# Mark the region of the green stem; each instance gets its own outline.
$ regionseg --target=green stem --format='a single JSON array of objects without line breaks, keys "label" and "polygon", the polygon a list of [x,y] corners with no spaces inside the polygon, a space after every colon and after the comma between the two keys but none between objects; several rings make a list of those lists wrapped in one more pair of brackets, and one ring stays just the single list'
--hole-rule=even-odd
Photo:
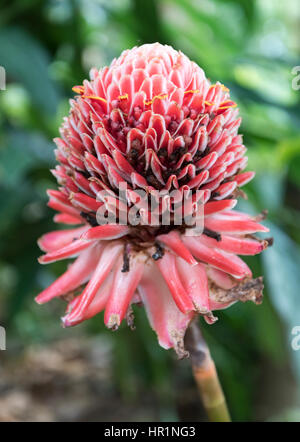
[{"label": "green stem", "polygon": [[193,373],[203,404],[209,419],[212,422],[229,422],[231,421],[225,398],[218,376],[214,362],[212,358],[208,347],[196,322],[192,321],[186,333],[185,341],[185,345],[190,354]]}]

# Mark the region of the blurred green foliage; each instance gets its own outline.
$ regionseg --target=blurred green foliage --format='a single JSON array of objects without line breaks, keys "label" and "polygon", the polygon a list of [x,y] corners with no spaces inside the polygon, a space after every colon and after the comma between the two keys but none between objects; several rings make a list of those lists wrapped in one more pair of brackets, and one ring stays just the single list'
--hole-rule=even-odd
[{"label": "blurred green foliage", "polygon": [[[300,351],[291,350],[292,328],[300,324],[300,250],[300,90],[292,90],[292,67],[300,65],[299,8],[298,0],[201,0],[1,0],[0,33],[0,65],[5,67],[7,75],[6,91],[0,91],[0,296],[0,323],[8,328],[8,336],[21,348],[35,341],[45,342],[63,334],[105,333],[101,316],[74,330],[61,331],[58,319],[62,306],[54,301],[49,306],[39,307],[34,304],[33,297],[60,273],[66,264],[59,263],[44,267],[38,265],[36,259],[40,254],[35,240],[43,233],[55,228],[52,221],[53,212],[48,209],[45,189],[57,187],[49,171],[54,163],[52,138],[57,135],[62,118],[68,111],[68,100],[72,95],[71,86],[81,83],[92,66],[100,67],[108,63],[123,50],[133,46],[156,41],[169,44],[184,52],[201,66],[212,81],[219,80],[230,88],[234,100],[238,102],[243,119],[242,130],[249,155],[249,168],[257,171],[257,178],[246,188],[250,200],[240,204],[245,210],[256,213],[265,208],[269,210],[268,223],[276,243],[260,257],[248,259],[256,275],[264,274],[266,283],[265,298],[261,307],[240,304],[218,314],[219,320],[215,326],[202,325],[216,361],[234,420],[275,419],[300,420],[296,391],[300,384]],[[155,391],[160,418],[173,420],[197,416],[181,416],[177,401],[180,390],[192,385],[188,362],[176,362],[172,353],[160,349],[142,311],[136,311],[137,332],[133,333],[124,327],[117,334],[109,335],[115,347],[115,379],[124,399],[138,402],[140,391]]]}]

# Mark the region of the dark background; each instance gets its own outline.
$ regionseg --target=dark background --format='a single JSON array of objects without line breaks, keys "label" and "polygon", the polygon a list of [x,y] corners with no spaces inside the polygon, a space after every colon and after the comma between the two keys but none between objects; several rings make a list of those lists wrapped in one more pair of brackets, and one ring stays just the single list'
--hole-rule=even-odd
[{"label": "dark background", "polygon": [[264,274],[266,286],[263,305],[240,304],[218,314],[220,320],[213,326],[202,326],[215,359],[234,420],[300,420],[299,384],[300,380],[300,351],[292,350],[293,328],[300,325],[300,198],[300,90],[292,89],[292,67],[300,65],[300,8],[297,0],[193,0],[0,0],[0,63],[7,71],[7,87],[0,95],[0,323],[7,330],[7,350],[0,352],[0,420],[180,420],[205,419],[197,398],[188,361],[177,361],[173,352],[160,349],[142,310],[137,312],[137,329],[134,333],[123,326],[117,334],[104,330],[102,315],[79,327],[69,330],[61,329],[59,317],[63,314],[64,304],[56,300],[45,306],[36,306],[33,297],[64,270],[65,262],[42,267],[36,261],[40,253],[35,240],[44,233],[55,228],[52,218],[54,214],[46,205],[46,189],[57,187],[49,171],[54,166],[53,141],[63,116],[67,114],[73,85],[81,83],[92,66],[100,67],[107,64],[123,50],[133,46],[156,41],[173,45],[198,63],[213,82],[219,80],[231,89],[232,98],[238,102],[243,120],[242,129],[249,156],[249,170],[257,170],[256,179],[245,188],[250,198],[239,205],[248,212],[257,213],[263,209],[269,209],[268,223],[276,243],[260,257],[248,259],[256,277]]}]

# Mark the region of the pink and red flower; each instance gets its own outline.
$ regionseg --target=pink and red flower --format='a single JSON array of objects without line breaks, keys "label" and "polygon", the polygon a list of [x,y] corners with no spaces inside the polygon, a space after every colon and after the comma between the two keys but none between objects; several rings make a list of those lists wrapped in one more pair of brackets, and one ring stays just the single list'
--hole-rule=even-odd
[{"label": "pink and red flower", "polygon": [[[110,329],[117,329],[125,317],[131,324],[133,304],[144,304],[152,328],[156,331],[160,345],[166,348],[174,347],[179,355],[184,355],[183,337],[188,324],[196,314],[201,314],[210,323],[216,321],[212,311],[227,307],[238,300],[260,302],[263,285],[261,278],[252,279],[251,270],[238,255],[254,255],[267,248],[268,240],[257,239],[253,234],[269,230],[258,222],[261,217],[254,218],[233,209],[237,202],[236,198],[244,192],[238,189],[253,178],[254,172],[242,172],[247,164],[246,149],[238,132],[241,120],[235,103],[230,99],[229,90],[220,83],[211,84],[199,66],[171,47],[156,43],[133,48],[124,52],[107,67],[91,70],[91,80],[73,88],[78,95],[71,102],[70,115],[65,118],[60,131],[61,137],[54,140],[57,146],[56,155],[59,165],[52,171],[59,184],[59,190],[49,190],[49,206],[59,212],[53,219],[58,223],[78,226],[45,234],[39,241],[40,248],[47,253],[38,260],[43,264],[69,258],[76,258],[64,274],[36,297],[37,302],[42,304],[56,297],[62,297],[69,300],[66,316],[62,319],[65,326],[75,325],[104,311],[104,322]],[[97,224],[97,210],[104,207],[109,211],[113,206],[118,212],[129,210],[139,188],[150,195],[156,191],[177,191],[179,195],[188,192],[193,203],[197,191],[201,190],[204,210],[204,230],[200,236],[187,236],[188,227],[171,224],[167,227],[159,224],[152,226],[142,225]],[[126,182],[127,187],[125,203],[117,199],[118,188]],[[162,216],[163,206],[158,204],[158,220]],[[107,198],[96,198],[103,191],[107,192]],[[147,217],[146,209],[141,209],[140,216]]]}]

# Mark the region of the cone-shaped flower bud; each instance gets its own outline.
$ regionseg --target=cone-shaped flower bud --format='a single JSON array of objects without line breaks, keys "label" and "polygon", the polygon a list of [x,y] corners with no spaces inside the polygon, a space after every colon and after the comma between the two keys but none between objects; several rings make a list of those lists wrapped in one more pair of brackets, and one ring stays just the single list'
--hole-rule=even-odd
[{"label": "cone-shaped flower bud", "polygon": [[268,231],[257,220],[243,213],[233,210],[237,197],[244,193],[238,189],[254,177],[252,172],[242,172],[247,165],[246,149],[238,132],[241,120],[235,103],[230,99],[229,90],[220,83],[211,84],[199,66],[171,47],[156,43],[133,48],[124,52],[107,67],[91,70],[90,79],[73,88],[77,95],[71,102],[71,109],[60,130],[60,138],[55,139],[58,165],[52,172],[59,184],[58,190],[49,190],[49,206],[59,212],[54,218],[55,222],[69,225],[70,229],[51,232],[39,239],[40,248],[47,253],[38,260],[43,264],[67,258],[75,259],[62,276],[36,297],[38,303],[44,303],[56,297],[70,300],[63,321],[65,326],[75,325],[103,311],[105,326],[116,330],[124,319],[132,322],[132,304],[143,304],[160,344],[165,348],[174,347],[180,356],[184,356],[183,338],[188,324],[196,314],[203,315],[207,322],[212,323],[216,320],[213,311],[227,307],[238,300],[260,302],[262,294],[261,278],[252,279],[252,272],[238,255],[255,255],[267,247],[269,241],[259,239],[253,234]]}]

